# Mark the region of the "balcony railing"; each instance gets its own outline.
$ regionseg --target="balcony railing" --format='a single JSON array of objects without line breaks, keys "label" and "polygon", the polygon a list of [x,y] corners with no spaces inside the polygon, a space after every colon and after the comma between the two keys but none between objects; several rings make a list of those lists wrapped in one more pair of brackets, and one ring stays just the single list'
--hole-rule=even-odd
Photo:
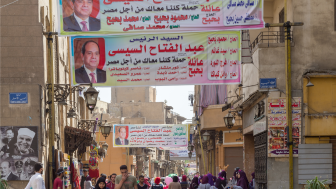
[{"label": "balcony railing", "polygon": [[[251,44],[251,50],[253,50],[257,45],[262,43],[266,44],[270,44],[283,43],[285,42],[285,32],[279,31],[263,31],[265,32],[261,32],[257,37]],[[293,36],[292,31],[290,32],[291,42],[293,41]]]}]

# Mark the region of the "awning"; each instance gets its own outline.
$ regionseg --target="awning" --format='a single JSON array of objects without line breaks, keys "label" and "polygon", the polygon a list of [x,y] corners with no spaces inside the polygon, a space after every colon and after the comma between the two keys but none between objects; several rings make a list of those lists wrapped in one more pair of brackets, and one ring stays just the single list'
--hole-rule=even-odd
[{"label": "awning", "polygon": [[257,100],[265,94],[269,93],[267,92],[269,91],[262,91],[256,90],[256,91],[249,95],[249,96],[245,101],[244,100],[242,104],[237,106],[238,107],[234,109],[236,110],[243,110],[250,106]]},{"label": "awning", "polygon": [[82,154],[86,152],[86,146],[90,146],[92,142],[93,138],[91,136],[91,132],[89,131],[85,131],[85,130],[67,126],[66,125],[64,129],[65,137],[65,152],[69,154],[73,153],[75,151],[78,149],[78,154]]}]

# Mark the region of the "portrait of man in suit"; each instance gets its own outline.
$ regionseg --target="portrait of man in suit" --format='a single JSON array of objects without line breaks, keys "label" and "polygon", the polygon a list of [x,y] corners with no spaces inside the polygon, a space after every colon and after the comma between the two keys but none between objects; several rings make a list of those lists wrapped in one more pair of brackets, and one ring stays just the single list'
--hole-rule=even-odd
[{"label": "portrait of man in suit", "polygon": [[115,144],[118,145],[128,145],[129,143],[128,139],[126,139],[126,128],[124,127],[119,127],[118,131],[118,135],[119,137],[115,139]]},{"label": "portrait of man in suit", "polygon": [[97,68],[99,64],[100,56],[100,51],[98,43],[94,41],[90,40],[84,43],[81,49],[81,59],[83,62],[83,66],[75,70],[75,77],[76,83],[105,83],[106,81],[106,71]]},{"label": "portrait of man in suit", "polygon": [[11,170],[11,166],[10,162],[6,161],[2,161],[0,165],[0,171],[2,179],[7,180],[19,180],[19,177],[17,175],[13,174]]},{"label": "portrait of man in suit", "polygon": [[67,17],[63,18],[63,27],[64,31],[81,31],[85,32],[90,31],[99,31],[101,27],[101,23],[100,20],[89,16],[92,12],[93,4],[93,0],[71,0],[70,5],[73,10],[73,14]]}]

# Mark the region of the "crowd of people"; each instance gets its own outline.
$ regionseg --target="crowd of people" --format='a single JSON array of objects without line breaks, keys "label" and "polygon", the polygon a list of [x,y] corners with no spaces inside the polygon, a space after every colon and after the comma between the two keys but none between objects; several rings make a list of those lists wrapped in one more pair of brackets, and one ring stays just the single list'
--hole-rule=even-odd
[{"label": "crowd of people", "polygon": [[[165,177],[165,179],[158,177],[151,179],[140,175],[138,179],[129,173],[126,165],[122,165],[120,168],[120,176],[115,173],[109,176],[102,174],[96,179],[89,177],[87,168],[83,170],[84,174],[81,178],[80,188],[83,189],[255,189],[254,173],[251,173],[252,179],[249,183],[245,172],[239,168],[235,168],[233,176],[227,179],[227,174],[225,170],[221,171],[218,175],[218,177],[214,176],[210,173],[203,175],[196,174],[192,180],[185,175],[180,178],[176,176],[170,177]],[[42,177],[43,171],[42,165],[38,163],[34,165],[35,175],[33,175],[25,189],[45,189],[45,185]],[[64,170],[61,168],[56,171],[57,177],[54,181],[53,189],[64,189],[62,179],[64,176]]]}]

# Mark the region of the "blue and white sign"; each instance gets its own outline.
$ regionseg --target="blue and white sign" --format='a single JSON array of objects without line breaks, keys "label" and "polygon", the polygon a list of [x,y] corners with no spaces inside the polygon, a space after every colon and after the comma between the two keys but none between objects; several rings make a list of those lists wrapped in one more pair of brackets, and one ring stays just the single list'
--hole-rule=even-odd
[{"label": "blue and white sign", "polygon": [[9,98],[10,104],[27,104],[28,102],[28,93],[26,92],[24,93],[9,93]]},{"label": "blue and white sign", "polygon": [[271,88],[275,88],[277,87],[276,82],[276,78],[260,78],[260,89]]}]

